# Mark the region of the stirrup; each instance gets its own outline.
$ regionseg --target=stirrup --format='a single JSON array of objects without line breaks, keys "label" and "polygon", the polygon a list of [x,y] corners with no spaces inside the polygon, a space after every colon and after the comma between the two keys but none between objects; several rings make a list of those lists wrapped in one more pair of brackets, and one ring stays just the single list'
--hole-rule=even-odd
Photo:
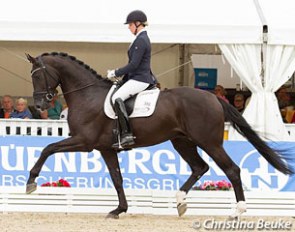
[{"label": "stirrup", "polygon": [[112,148],[115,149],[121,149],[125,147],[126,146],[130,146],[135,144],[134,138],[132,134],[129,134],[125,135],[125,136],[121,138],[120,142],[118,142],[112,145]]}]

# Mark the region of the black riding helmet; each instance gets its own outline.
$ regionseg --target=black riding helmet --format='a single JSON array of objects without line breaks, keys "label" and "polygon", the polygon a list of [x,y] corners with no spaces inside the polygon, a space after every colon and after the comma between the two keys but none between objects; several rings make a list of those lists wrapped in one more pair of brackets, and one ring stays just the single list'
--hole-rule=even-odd
[{"label": "black riding helmet", "polygon": [[146,26],[147,24],[147,18],[146,14],[143,11],[137,10],[130,12],[127,17],[126,20],[127,21],[123,24],[127,24],[138,21],[143,25]]}]

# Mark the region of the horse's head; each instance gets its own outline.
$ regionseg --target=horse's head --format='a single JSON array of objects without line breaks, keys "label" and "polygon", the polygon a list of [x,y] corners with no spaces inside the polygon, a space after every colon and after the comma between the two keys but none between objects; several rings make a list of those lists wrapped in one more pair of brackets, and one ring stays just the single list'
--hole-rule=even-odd
[{"label": "horse's head", "polygon": [[42,110],[47,109],[50,107],[50,103],[56,93],[56,88],[59,84],[60,83],[60,79],[57,72],[50,64],[46,62],[46,59],[41,56],[40,56],[36,58],[33,57],[28,54],[26,54],[27,58],[32,64],[32,68],[31,73],[34,91],[33,94],[35,106],[38,109]]}]

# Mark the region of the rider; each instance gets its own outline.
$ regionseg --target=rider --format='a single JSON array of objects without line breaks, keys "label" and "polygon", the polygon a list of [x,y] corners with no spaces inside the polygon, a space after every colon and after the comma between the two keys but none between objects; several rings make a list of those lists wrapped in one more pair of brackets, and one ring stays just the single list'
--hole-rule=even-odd
[{"label": "rider", "polygon": [[[123,84],[115,93],[112,97],[112,101],[118,120],[121,130],[120,143],[122,147],[134,144],[134,138],[129,124],[129,120],[124,101],[134,95],[146,89],[151,84],[155,84],[156,80],[152,74],[150,66],[151,56],[151,44],[145,28],[147,25],[147,17],[143,11],[135,10],[128,14],[125,24],[128,24],[129,29],[136,37],[129,47],[128,53],[129,63],[123,67],[113,70],[108,70],[107,75],[109,79],[116,77],[123,76]],[[119,143],[112,144],[112,148],[119,148]]]}]

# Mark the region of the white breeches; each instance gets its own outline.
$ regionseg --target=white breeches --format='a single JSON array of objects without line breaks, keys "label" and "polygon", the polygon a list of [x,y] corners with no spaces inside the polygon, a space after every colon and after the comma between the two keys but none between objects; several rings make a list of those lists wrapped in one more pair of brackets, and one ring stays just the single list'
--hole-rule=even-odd
[{"label": "white breeches", "polygon": [[138,81],[134,80],[129,80],[121,86],[115,93],[112,97],[112,101],[113,105],[114,103],[117,98],[121,98],[124,101],[134,95],[146,89],[149,85],[148,83]]}]

